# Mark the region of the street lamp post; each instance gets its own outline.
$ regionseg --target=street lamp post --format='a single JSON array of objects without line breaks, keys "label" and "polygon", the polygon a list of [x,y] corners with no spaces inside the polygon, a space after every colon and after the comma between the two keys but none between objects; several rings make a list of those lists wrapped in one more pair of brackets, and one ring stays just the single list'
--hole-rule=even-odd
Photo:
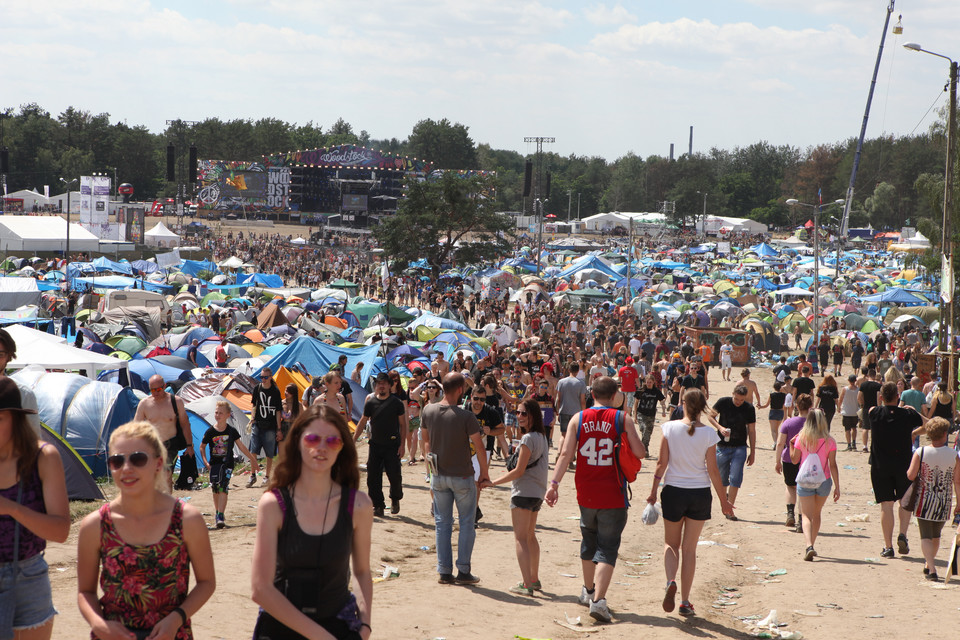
[{"label": "street lamp post", "polygon": [[[822,203],[816,205],[799,202],[796,198],[790,198],[785,201],[786,204],[792,206],[804,206],[812,208],[814,212],[814,241],[813,245],[814,263],[814,292],[813,300],[814,310],[812,327],[813,331],[814,345],[819,344],[819,334],[818,330],[819,316],[819,263],[820,259],[819,248],[819,219],[822,208]],[[836,199],[833,204],[845,204],[845,199]]]},{"label": "street lamp post", "polygon": [[67,274],[70,258],[70,227],[71,219],[70,190],[72,185],[78,182],[78,177],[68,181],[61,177],[60,179],[67,189],[67,219],[66,236],[64,268],[64,277],[67,282],[68,289],[70,284],[67,278]]},{"label": "street lamp post", "polygon": [[[949,351],[948,376],[948,387],[952,392],[954,388],[954,339],[952,335],[953,323],[953,239],[952,235],[953,179],[955,154],[958,71],[958,62],[944,55],[923,49],[918,43],[904,43],[904,47],[911,50],[923,52],[949,61],[949,106],[947,126],[947,153],[945,173],[945,190],[943,203],[941,248],[944,266],[941,273],[940,316],[939,327],[939,344],[938,349],[940,358]],[[945,348],[945,339],[949,339],[949,350]],[[944,323],[949,318],[948,328],[944,330]]]},{"label": "street lamp post", "polygon": [[[707,196],[710,195],[706,192],[702,192],[698,190],[697,193],[703,195],[703,206],[701,222],[701,228],[697,235],[701,232],[705,235],[705,222],[706,214]],[[695,228],[696,230],[696,223]]]}]

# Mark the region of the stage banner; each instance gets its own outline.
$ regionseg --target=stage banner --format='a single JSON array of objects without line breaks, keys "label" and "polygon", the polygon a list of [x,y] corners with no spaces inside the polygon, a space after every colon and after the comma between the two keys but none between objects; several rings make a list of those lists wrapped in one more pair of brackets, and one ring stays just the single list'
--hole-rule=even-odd
[{"label": "stage banner", "polygon": [[96,225],[106,225],[109,221],[109,201],[111,189],[111,179],[107,176],[93,176],[92,197],[91,222]]},{"label": "stage banner", "polygon": [[941,253],[942,262],[941,275],[941,287],[940,296],[943,301],[948,304],[952,303],[953,292],[954,288],[954,277],[952,263],[952,259]]},{"label": "stage banner", "polygon": [[85,226],[93,224],[92,215],[93,176],[80,176],[80,223]]}]

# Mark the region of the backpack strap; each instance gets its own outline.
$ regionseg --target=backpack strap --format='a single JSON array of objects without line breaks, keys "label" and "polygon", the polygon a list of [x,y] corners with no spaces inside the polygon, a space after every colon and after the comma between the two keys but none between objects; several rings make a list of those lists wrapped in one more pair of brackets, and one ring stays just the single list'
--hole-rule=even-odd
[{"label": "backpack strap", "polygon": [[620,452],[622,445],[622,438],[624,431],[624,412],[620,410],[616,410],[614,424],[615,422],[616,436],[614,443],[613,458],[615,467],[617,472],[621,487],[621,492],[624,498],[626,508],[630,506],[629,502],[632,497],[632,489],[627,481],[620,462]]}]

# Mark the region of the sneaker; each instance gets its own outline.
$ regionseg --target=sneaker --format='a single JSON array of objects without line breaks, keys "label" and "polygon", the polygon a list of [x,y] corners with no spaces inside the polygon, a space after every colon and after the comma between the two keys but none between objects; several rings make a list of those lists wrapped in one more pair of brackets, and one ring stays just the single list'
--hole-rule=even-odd
[{"label": "sneaker", "polygon": [[880,554],[882,558],[894,558],[895,556],[893,548],[892,547],[890,548],[884,548],[881,552],[881,554]]},{"label": "sneaker", "polygon": [[862,450],[864,452],[869,452],[870,450],[868,446],[864,446]]},{"label": "sneaker", "polygon": [[266,487],[269,483],[269,478],[268,476],[264,476],[264,478],[261,484],[261,487]]},{"label": "sneaker", "polygon": [[812,561],[816,553],[813,546],[808,546],[806,549],[803,557],[804,561]]},{"label": "sneaker", "polygon": [[522,581],[508,590],[512,593],[532,597],[534,596],[534,589],[525,587],[523,582]]},{"label": "sneaker", "polygon": [[247,483],[246,486],[247,488],[251,488],[255,486],[257,481],[257,477],[256,474],[251,474],[250,478]]},{"label": "sneaker", "polygon": [[438,579],[438,584],[444,584],[448,585],[457,584],[453,574],[447,573],[440,573]]},{"label": "sneaker", "polygon": [[398,500],[393,500],[391,503],[391,514],[398,514],[400,511],[400,501]]},{"label": "sneaker", "polygon": [[374,516],[377,517],[384,517],[385,515],[385,509],[382,507],[375,507],[374,512]]},{"label": "sneaker", "polygon": [[670,581],[667,586],[662,605],[663,610],[668,613],[673,611],[675,607],[675,597],[677,590],[677,585],[675,581]]},{"label": "sneaker", "polygon": [[691,617],[696,615],[694,607],[691,602],[683,602],[680,606],[678,612],[679,615],[685,617]]},{"label": "sneaker", "polygon": [[926,567],[924,567],[922,571],[923,575],[925,576],[929,574],[930,573],[928,568]]},{"label": "sneaker", "polygon": [[797,521],[796,526],[794,530],[796,533],[803,533],[802,520],[801,518],[797,518]]},{"label": "sneaker", "polygon": [[480,582],[480,578],[468,572],[461,572],[457,574],[455,581],[457,585],[474,585]]},{"label": "sneaker", "polygon": [[606,600],[605,598],[598,601],[591,601],[589,605],[590,609],[590,616],[599,622],[608,623],[612,621],[612,617],[608,608]]},{"label": "sneaker", "polygon": [[581,605],[585,606],[589,606],[592,598],[593,591],[588,591],[586,587],[582,586],[581,592],[579,597],[579,601]]},{"label": "sneaker", "polygon": [[786,527],[792,528],[796,526],[796,519],[794,513],[788,513],[785,522]]},{"label": "sneaker", "polygon": [[900,555],[905,555],[909,554],[909,546],[906,535],[902,533],[898,535],[897,541],[898,551]]},{"label": "sneaker", "polygon": [[225,526],[225,520],[224,516],[220,515],[216,516],[216,525],[215,525],[217,529],[223,529]]},{"label": "sneaker", "polygon": [[933,573],[929,573],[925,576],[926,580],[933,582],[938,582],[939,580],[938,574],[935,572],[931,572]]},{"label": "sneaker", "polygon": [[533,582],[532,586],[530,587],[535,591],[543,591],[541,583],[538,579],[537,581]]}]

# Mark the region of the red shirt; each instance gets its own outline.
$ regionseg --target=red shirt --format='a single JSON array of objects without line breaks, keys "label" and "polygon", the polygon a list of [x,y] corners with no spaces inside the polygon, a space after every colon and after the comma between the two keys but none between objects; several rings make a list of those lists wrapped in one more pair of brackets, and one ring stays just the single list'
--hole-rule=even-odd
[{"label": "red shirt", "polygon": [[626,505],[619,476],[614,460],[614,446],[617,436],[616,422],[618,411],[612,408],[600,407],[581,411],[577,435],[577,453],[575,477],[578,503],[581,507],[597,509],[624,508]]},{"label": "red shirt", "polygon": [[619,370],[618,373],[621,384],[621,390],[625,393],[632,393],[636,391],[636,384],[639,374],[635,368],[630,365],[626,365]]}]

